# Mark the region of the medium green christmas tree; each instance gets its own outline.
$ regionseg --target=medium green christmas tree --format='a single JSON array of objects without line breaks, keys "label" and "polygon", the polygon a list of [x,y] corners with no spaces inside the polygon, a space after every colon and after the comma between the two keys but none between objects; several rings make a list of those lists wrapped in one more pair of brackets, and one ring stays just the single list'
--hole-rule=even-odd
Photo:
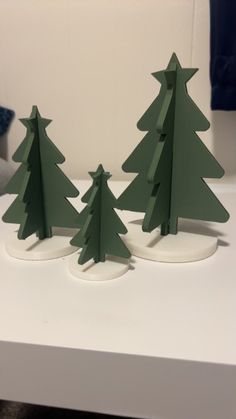
[{"label": "medium green christmas tree", "polygon": [[128,231],[116,213],[113,208],[117,206],[117,200],[108,187],[107,180],[111,177],[110,173],[105,172],[101,164],[100,164],[95,172],[89,172],[93,180],[93,184],[83,197],[81,201],[88,204],[81,213],[78,221],[77,226],[82,228],[79,231],[70,242],[73,246],[82,247],[82,250],[78,260],[78,264],[83,264],[93,258],[95,262],[104,262],[107,254],[120,257],[127,258],[131,256],[129,251],[119,236],[119,234],[124,234]]},{"label": "medium green christmas tree", "polygon": [[76,222],[79,215],[75,209],[65,197],[77,197],[79,192],[64,174],[57,165],[63,163],[65,159],[64,157],[48,137],[45,130],[51,121],[41,117],[37,107],[33,106],[30,118],[25,118],[20,120],[27,129],[26,135],[24,139],[13,156],[13,161],[22,163],[6,187],[6,192],[18,195],[4,215],[3,220],[4,222],[21,224],[17,235],[19,239],[24,239],[36,232],[39,239],[48,238],[52,236],[52,226],[72,228],[76,226]]},{"label": "medium green christmas tree", "polygon": [[228,221],[229,215],[202,178],[221,178],[225,172],[197,135],[195,131],[206,131],[209,127],[209,123],[187,93],[186,82],[196,73],[197,69],[182,68],[176,55],[173,54],[166,70],[153,73],[154,77],[161,83],[160,93],[138,122],[138,128],[142,131],[148,131],[144,138],[125,162],[122,167],[125,172],[139,173],[118,199],[119,208],[139,212],[145,212],[142,228],[145,232],[150,232],[155,228],[161,226],[161,235],[176,234],[178,230],[178,217],[223,222]]}]

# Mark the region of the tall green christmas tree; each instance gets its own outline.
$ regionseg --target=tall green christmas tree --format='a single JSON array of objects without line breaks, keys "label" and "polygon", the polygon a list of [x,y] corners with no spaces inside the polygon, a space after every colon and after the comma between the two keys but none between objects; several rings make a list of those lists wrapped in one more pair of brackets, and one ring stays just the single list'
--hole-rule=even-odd
[{"label": "tall green christmas tree", "polygon": [[18,235],[18,239],[24,239],[36,232],[39,239],[48,238],[52,236],[52,226],[72,228],[76,226],[76,222],[79,215],[75,209],[65,197],[77,197],[79,192],[64,174],[57,165],[63,163],[65,159],[64,157],[48,137],[45,130],[51,121],[41,117],[37,107],[33,106],[30,118],[25,118],[20,120],[27,129],[26,135],[23,141],[18,148],[13,157],[13,161],[22,163],[6,187],[6,192],[18,195],[4,215],[2,220],[9,223],[15,223],[20,224]]},{"label": "tall green christmas tree", "polygon": [[176,234],[178,230],[178,217],[223,222],[228,221],[229,215],[202,178],[221,178],[225,172],[197,135],[195,131],[206,131],[209,127],[209,123],[187,93],[186,83],[196,73],[197,69],[182,68],[176,55],[173,54],[166,70],[153,73],[154,77],[161,83],[160,93],[138,122],[138,128],[143,131],[148,131],[144,138],[125,162],[122,167],[125,172],[139,173],[119,198],[118,202],[119,208],[139,212],[145,212],[142,228],[145,232],[150,232],[155,228],[161,226],[161,235]]},{"label": "tall green christmas tree", "polygon": [[78,221],[77,226],[81,228],[71,241],[71,244],[78,247],[82,247],[82,250],[78,260],[78,264],[83,264],[92,258],[93,258],[95,262],[104,262],[107,254],[120,257],[127,258],[131,256],[129,251],[119,236],[119,234],[124,234],[128,231],[116,213],[113,208],[117,206],[117,200],[108,187],[107,180],[111,177],[110,173],[104,171],[102,165],[99,165],[96,172],[89,172],[93,180],[93,184],[83,197],[82,201],[88,204],[81,213]]}]

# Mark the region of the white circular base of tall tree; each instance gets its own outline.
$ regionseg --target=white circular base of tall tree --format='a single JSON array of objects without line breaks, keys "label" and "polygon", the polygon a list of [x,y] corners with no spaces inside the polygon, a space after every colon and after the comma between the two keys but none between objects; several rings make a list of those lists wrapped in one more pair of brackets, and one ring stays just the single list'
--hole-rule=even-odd
[{"label": "white circular base of tall tree", "polygon": [[156,261],[173,263],[198,261],[206,258],[214,254],[217,248],[217,237],[183,231],[179,231],[176,235],[169,234],[161,237],[159,229],[154,230],[150,233],[143,232],[141,223],[135,222],[130,222],[127,227],[128,228],[128,232],[123,238],[131,253],[135,256],[145,259]]},{"label": "white circular base of tall tree", "polygon": [[79,250],[78,248],[70,245],[70,239],[72,238],[67,235],[54,235],[50,238],[39,240],[36,235],[32,235],[27,238],[28,239],[20,240],[17,237],[17,232],[14,232],[8,239],[6,243],[6,249],[9,255],[15,258],[25,260],[37,261],[44,260],[48,260],[62,257],[73,253]]},{"label": "white circular base of tall tree", "polygon": [[130,263],[130,260],[127,260],[119,258],[112,257],[108,257],[105,262],[100,262],[96,263],[92,260],[90,260],[81,266],[78,262],[79,255],[75,253],[69,260],[69,270],[71,274],[80,279],[91,281],[105,281],[114,279],[120,277],[128,271]]}]

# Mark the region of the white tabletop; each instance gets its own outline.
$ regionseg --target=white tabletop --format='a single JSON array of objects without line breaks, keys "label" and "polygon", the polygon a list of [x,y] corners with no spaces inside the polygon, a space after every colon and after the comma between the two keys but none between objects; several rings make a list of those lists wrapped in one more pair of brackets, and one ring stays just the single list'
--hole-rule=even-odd
[{"label": "white tabletop", "polygon": [[[107,282],[91,283],[77,279],[70,275],[67,264],[70,256],[60,259],[41,262],[32,262],[13,259],[7,255],[4,246],[4,240],[17,226],[0,223],[0,260],[1,264],[0,287],[0,341],[15,342],[108,352],[228,364],[236,365],[236,187],[229,186],[213,186],[216,193],[231,215],[230,221],[225,224],[201,223],[195,222],[191,225],[199,232],[219,235],[219,246],[217,252],[211,257],[203,261],[184,264],[166,264],[133,258],[132,269],[120,278]],[[83,208],[79,200],[89,185],[88,181],[75,182],[81,192],[79,198],[70,201],[78,208]],[[0,214],[2,215],[12,200],[13,196],[2,196],[0,200]],[[111,182],[110,186],[116,195],[127,185],[123,182]],[[138,214],[118,212],[123,220],[142,218]]]}]

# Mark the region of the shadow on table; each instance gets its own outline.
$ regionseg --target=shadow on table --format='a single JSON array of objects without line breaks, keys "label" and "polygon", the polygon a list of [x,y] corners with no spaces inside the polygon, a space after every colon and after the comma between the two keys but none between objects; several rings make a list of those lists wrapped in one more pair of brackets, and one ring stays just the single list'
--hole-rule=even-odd
[{"label": "shadow on table", "polygon": [[[220,229],[216,229],[213,225],[212,223],[205,221],[199,220],[183,219],[179,218],[178,226],[180,231],[192,233],[202,235],[214,237],[218,237],[218,245],[221,246],[225,247],[229,246],[229,243],[223,239],[225,235]],[[140,225],[140,229],[142,224],[143,219],[137,219],[139,220],[134,220],[129,223],[131,224]],[[159,237],[155,240],[159,241],[161,237]],[[152,244],[155,245],[156,243]]]}]

